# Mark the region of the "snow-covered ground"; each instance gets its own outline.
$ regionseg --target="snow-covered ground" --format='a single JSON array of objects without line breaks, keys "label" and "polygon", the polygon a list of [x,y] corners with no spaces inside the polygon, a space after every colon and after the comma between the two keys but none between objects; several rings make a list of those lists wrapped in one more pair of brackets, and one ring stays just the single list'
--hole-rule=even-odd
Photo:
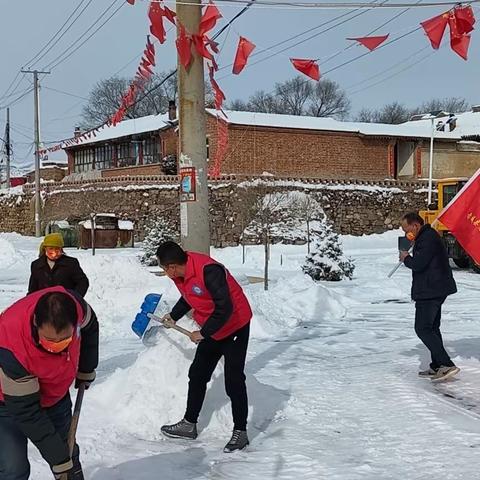
[{"label": "snow-covered ground", "polygon": [[[479,479],[475,450],[480,450],[480,319],[478,314],[480,275],[455,270],[459,293],[449,298],[444,308],[443,330],[448,350],[463,370],[456,380],[437,385],[416,376],[418,368],[427,364],[426,351],[413,332],[414,305],[409,301],[410,273],[402,267],[390,281],[385,277],[396,261],[396,232],[359,238],[342,237],[348,255],[356,260],[355,280],[329,284],[315,284],[299,271],[306,247],[276,245],[272,248],[270,292],[264,293],[262,284],[244,285],[255,311],[247,369],[251,416],[249,430],[251,443],[249,451],[228,455],[221,452],[231,432],[230,410],[219,371],[212,382],[200,420],[201,436],[193,442],[167,440],[160,433],[161,424],[180,419],[184,410],[188,368],[195,349],[186,338],[174,331],[163,331],[156,346],[147,348],[130,332],[131,323],[146,293],[161,292],[167,304],[173,305],[178,295],[169,280],[154,275],[138,263],[138,249],[97,251],[95,258],[87,251],[69,250],[70,254],[78,257],[92,284],[86,297],[97,312],[101,325],[101,360],[96,384],[87,392],[78,435],[87,480],[201,479],[326,479],[331,480],[382,479]],[[38,240],[13,234],[0,234],[0,310],[24,294],[27,286],[30,262],[37,256]],[[249,247],[244,266],[240,249],[232,248],[212,251],[213,256],[227,265],[243,284],[247,275],[261,276],[263,261],[261,247]],[[32,479],[48,480],[51,473],[32,447]],[[181,324],[191,327],[187,319]]]}]

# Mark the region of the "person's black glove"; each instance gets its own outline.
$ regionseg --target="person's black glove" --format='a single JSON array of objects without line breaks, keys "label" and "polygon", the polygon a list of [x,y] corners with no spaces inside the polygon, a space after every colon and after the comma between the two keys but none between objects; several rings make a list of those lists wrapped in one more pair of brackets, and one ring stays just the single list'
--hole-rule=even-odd
[{"label": "person's black glove", "polygon": [[94,371],[89,373],[77,372],[77,373],[75,381],[75,389],[78,389],[81,385],[85,385],[85,388],[87,391],[91,383],[95,380],[96,376],[96,372]]},{"label": "person's black glove", "polygon": [[61,464],[55,465],[51,467],[53,473],[56,480],[67,480],[70,478],[74,471],[74,467],[73,463],[71,459],[68,459],[68,460]]}]

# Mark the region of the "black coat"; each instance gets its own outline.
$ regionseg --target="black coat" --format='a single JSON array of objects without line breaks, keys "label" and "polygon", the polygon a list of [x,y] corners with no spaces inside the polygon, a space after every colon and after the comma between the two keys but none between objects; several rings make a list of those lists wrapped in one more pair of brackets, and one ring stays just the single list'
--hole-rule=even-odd
[{"label": "black coat", "polygon": [[63,255],[56,261],[52,270],[48,264],[46,255],[41,256],[31,264],[31,273],[28,291],[29,294],[42,289],[55,286],[62,286],[67,289],[76,291],[84,298],[89,286],[89,281],[85,274],[81,268],[77,259],[69,256]]},{"label": "black coat", "polygon": [[456,285],[449,262],[448,254],[438,233],[427,223],[420,230],[414,242],[413,255],[405,258],[404,262],[405,266],[411,269],[413,278],[411,293],[413,301],[447,297],[450,294],[456,293],[457,289]]}]

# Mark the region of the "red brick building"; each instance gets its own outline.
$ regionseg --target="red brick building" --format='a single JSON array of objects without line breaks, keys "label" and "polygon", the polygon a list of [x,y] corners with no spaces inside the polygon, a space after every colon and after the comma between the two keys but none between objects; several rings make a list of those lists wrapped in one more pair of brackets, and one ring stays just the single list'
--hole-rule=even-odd
[{"label": "red brick building", "polygon": [[[421,122],[396,125],[342,122],[327,118],[305,117],[245,112],[228,111],[228,149],[220,170],[225,174],[246,174],[259,175],[265,173],[281,176],[294,176],[342,179],[349,178],[371,180],[424,177],[426,155],[429,147],[430,126]],[[95,171],[102,176],[172,174],[172,164],[178,156],[178,127],[174,112],[169,114],[145,117],[122,122],[114,127],[105,127],[95,137],[65,149],[68,155],[69,173],[81,173]],[[444,152],[456,152],[455,161],[462,163],[464,156],[469,154],[480,167],[480,150],[475,152],[463,152],[457,145],[463,138],[454,132],[435,132],[435,149]],[[207,109],[207,142],[209,159],[214,159],[217,143],[217,123],[215,111]]]}]

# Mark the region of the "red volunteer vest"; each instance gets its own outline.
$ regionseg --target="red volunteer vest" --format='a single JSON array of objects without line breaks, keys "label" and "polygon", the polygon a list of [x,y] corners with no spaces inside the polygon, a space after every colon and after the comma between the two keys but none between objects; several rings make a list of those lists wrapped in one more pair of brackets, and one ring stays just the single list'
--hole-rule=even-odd
[{"label": "red volunteer vest", "polygon": [[[182,295],[194,311],[193,316],[195,321],[202,327],[216,308],[211,296],[204,283],[204,269],[206,265],[219,264],[209,256],[199,253],[187,252],[188,258],[186,266],[185,278],[178,278],[174,279],[175,284]],[[248,301],[241,287],[226,268],[225,270],[228,285],[233,306],[233,313],[224,326],[212,336],[213,339],[218,340],[224,339],[249,323],[252,317],[252,312]]]},{"label": "red volunteer vest", "polygon": [[[40,402],[42,407],[50,407],[60,401],[67,393],[77,374],[80,354],[80,326],[83,320],[83,311],[79,302],[62,287],[57,286],[35,292],[21,299],[0,314],[0,347],[10,350],[16,358],[30,374],[38,378],[40,389]],[[77,327],[71,343],[66,351],[59,354],[52,354],[37,346],[32,335],[32,327],[35,307],[42,296],[50,292],[60,292],[68,294],[75,302],[77,309]],[[5,400],[0,386],[0,401]]]}]

